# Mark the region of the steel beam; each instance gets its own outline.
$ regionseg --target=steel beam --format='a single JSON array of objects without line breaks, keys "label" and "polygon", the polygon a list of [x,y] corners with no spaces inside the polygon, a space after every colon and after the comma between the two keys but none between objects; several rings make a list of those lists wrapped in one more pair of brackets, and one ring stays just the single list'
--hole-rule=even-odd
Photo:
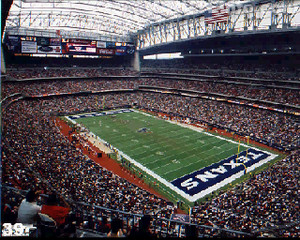
[{"label": "steel beam", "polygon": [[[219,33],[225,34],[237,32],[250,31],[270,30],[286,28],[299,28],[300,22],[297,22],[295,20],[299,21],[300,17],[295,17],[300,15],[300,1],[287,0],[281,1],[270,0],[268,1],[256,1],[236,6],[231,6],[227,23],[216,23],[208,25],[204,23],[204,13],[200,13],[182,18],[178,18],[172,21],[166,21],[157,23],[164,26],[164,29],[169,29],[169,31],[165,31],[166,38],[166,43],[177,41],[184,39],[191,39],[199,37],[210,36]],[[148,33],[150,37],[156,38],[155,32],[148,32],[146,30],[138,32],[139,36]],[[159,41],[154,42],[161,44],[162,42],[160,38]],[[150,47],[154,45],[150,42]]]}]

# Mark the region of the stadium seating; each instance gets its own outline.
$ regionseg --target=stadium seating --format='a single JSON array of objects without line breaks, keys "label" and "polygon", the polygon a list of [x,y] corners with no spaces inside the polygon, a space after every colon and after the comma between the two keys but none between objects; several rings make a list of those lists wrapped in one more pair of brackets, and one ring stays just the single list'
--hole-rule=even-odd
[{"label": "stadium seating", "polygon": [[[166,201],[157,197],[117,176],[89,160],[80,152],[63,136],[53,120],[55,114],[66,114],[95,111],[104,108],[102,95],[90,94],[83,96],[75,94],[48,98],[28,98],[28,95],[59,94],[67,92],[112,90],[121,89],[134,89],[142,85],[173,87],[201,91],[212,91],[233,96],[258,97],[280,103],[287,103],[298,105],[297,92],[290,90],[277,90],[251,89],[247,87],[234,87],[234,85],[208,82],[196,83],[192,81],[176,80],[163,80],[151,78],[139,78],[132,80],[90,80],[36,81],[28,83],[14,82],[3,82],[3,96],[6,97],[20,92],[24,98],[8,99],[3,112],[3,146],[2,150],[3,184],[23,189],[35,188],[49,191],[49,186],[59,191],[68,201],[80,202],[137,214],[149,214],[169,219],[176,207],[167,205]],[[217,227],[255,234],[259,236],[263,234],[260,228],[277,236],[299,236],[298,225],[291,225],[283,230],[278,226],[299,221],[299,211],[296,211],[300,201],[295,194],[296,180],[299,176],[299,146],[297,117],[259,109],[250,109],[243,106],[226,104],[225,103],[188,97],[145,92],[130,93],[120,93],[116,92],[105,95],[105,107],[110,108],[120,107],[120,103],[130,105],[134,103],[141,108],[150,109],[175,115],[184,115],[243,133],[285,148],[293,147],[296,151],[290,151],[288,157],[246,182],[241,192],[236,188],[207,202],[193,208],[191,221],[199,225],[203,224],[211,227],[211,229],[198,229],[198,236],[220,236]],[[102,213],[97,216],[95,209],[85,207],[87,215],[81,214],[92,224],[83,224],[79,227],[96,230],[98,218],[102,217]],[[20,76],[28,78],[40,78],[38,71],[24,75],[10,74],[15,78]],[[153,230],[168,235],[169,229],[156,229],[153,224]],[[120,71],[109,71],[106,76],[110,74],[120,77]],[[3,204],[10,203],[14,197],[4,199]],[[47,76],[58,77],[54,72]],[[121,74],[135,75],[130,71]],[[14,206],[17,207],[19,202],[14,200]],[[279,213],[284,213],[279,220]],[[120,198],[118,191],[122,193]],[[79,70],[78,75],[82,76]]]}]

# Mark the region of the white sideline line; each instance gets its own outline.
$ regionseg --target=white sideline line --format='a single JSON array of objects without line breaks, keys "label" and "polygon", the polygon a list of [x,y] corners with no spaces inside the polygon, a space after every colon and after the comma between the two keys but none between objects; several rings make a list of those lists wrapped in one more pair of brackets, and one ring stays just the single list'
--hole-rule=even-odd
[{"label": "white sideline line", "polygon": [[[183,191],[176,187],[165,179],[160,176],[144,166],[140,163],[133,159],[129,156],[118,149],[114,147],[118,152],[122,156],[139,168],[144,171],[148,174],[162,183],[169,188],[189,201],[194,202],[199,199],[216,190],[228,184],[238,178],[240,178],[243,174],[243,170],[237,173],[212,186],[207,188],[204,190],[193,196],[188,195]],[[278,155],[262,150],[256,148],[245,144],[236,142],[232,140],[228,139],[205,132],[204,131],[193,127],[193,128],[168,120],[164,120],[170,123],[178,125],[182,127],[188,128],[195,131],[223,140],[230,142],[237,145],[239,144],[247,148],[250,147],[255,150],[270,154],[270,156],[263,160],[247,168],[247,172],[253,171],[256,168],[264,164],[278,156]],[[133,111],[144,115],[153,117],[161,120],[160,118],[153,116],[149,114],[132,109]],[[108,143],[103,140],[95,134],[91,132],[95,137],[96,135],[98,140],[104,143]],[[67,119],[76,125],[76,121],[73,120],[66,116]],[[197,171],[200,169],[196,170]]]}]

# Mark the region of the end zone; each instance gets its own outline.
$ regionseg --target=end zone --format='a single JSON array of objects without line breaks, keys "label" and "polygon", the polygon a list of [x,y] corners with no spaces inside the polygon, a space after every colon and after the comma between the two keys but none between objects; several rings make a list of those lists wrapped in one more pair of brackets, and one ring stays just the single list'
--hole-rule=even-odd
[{"label": "end zone", "polygon": [[246,151],[241,152],[239,156],[235,155],[225,159],[206,167],[184,176],[176,179],[171,182],[177,189],[184,193],[186,199],[193,202],[218,189],[230,183],[236,179],[241,177],[245,172],[245,171],[249,172],[273,159],[279,155],[274,154],[254,148],[251,148]]}]

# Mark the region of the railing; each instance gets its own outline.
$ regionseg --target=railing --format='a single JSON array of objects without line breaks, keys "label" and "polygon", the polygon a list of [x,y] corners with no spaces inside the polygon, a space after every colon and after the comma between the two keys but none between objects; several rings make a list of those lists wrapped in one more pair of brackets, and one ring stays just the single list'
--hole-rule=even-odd
[{"label": "railing", "polygon": [[[151,215],[152,221],[150,228],[154,234],[158,237],[186,237],[187,235],[186,226],[195,226],[196,236],[201,237],[226,236],[235,237],[249,237],[254,236],[253,234],[229,229],[224,229],[222,228],[203,225],[199,225],[188,222],[179,221],[154,215]],[[117,217],[123,221],[123,227],[126,231],[130,231],[133,227],[137,225],[138,221],[145,215],[141,214],[137,214],[116,210],[94,205],[87,204],[82,202],[77,204],[77,211],[82,211],[83,215],[88,216],[88,213],[93,212],[94,216],[105,216],[111,219]]]},{"label": "railing", "polygon": [[[234,237],[249,237],[254,236],[253,234],[229,229],[225,229],[217,227],[203,225],[199,225],[188,222],[179,221],[168,218],[161,217],[157,215],[151,215],[152,220],[150,228],[156,237],[188,237],[190,232],[186,231],[187,226],[194,226],[195,230],[196,236],[201,237],[227,236]],[[122,211],[84,203],[82,202],[74,202],[72,205],[72,210],[84,220],[89,220],[83,222],[89,222],[89,224],[83,224],[81,229],[84,230],[91,231],[95,233],[102,233],[97,230],[98,217],[106,217],[109,219],[118,218],[122,220],[123,224],[123,228],[125,231],[125,235],[129,235],[130,231],[134,226],[138,227],[139,220],[145,215],[143,214],[139,214]],[[16,194],[20,196],[24,197],[27,191],[8,186],[2,185],[1,188],[1,192],[6,190],[10,190]],[[43,198],[48,197],[48,195],[44,194],[40,194]],[[39,202],[40,204],[43,202]]]}]

